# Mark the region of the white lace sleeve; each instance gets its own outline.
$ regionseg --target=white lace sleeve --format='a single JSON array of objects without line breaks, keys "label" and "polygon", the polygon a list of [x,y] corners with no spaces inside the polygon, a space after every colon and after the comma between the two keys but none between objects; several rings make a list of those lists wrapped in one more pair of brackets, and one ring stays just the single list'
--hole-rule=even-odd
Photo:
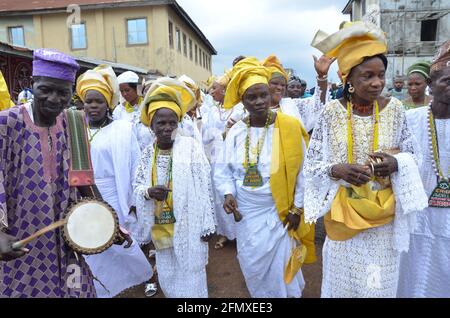
[{"label": "white lace sleeve", "polygon": [[304,204],[305,212],[305,221],[309,223],[315,222],[321,217],[328,213],[330,209],[339,187],[339,183],[331,180],[328,173],[329,168],[335,164],[331,160],[328,154],[328,137],[327,133],[328,129],[327,118],[325,112],[317,124],[310,142],[309,149],[304,166],[305,186]]},{"label": "white lace sleeve", "polygon": [[130,225],[129,227],[134,237],[140,245],[149,243],[151,240],[151,228],[154,223],[154,217],[153,213],[154,209],[153,200],[147,201],[144,196],[146,192],[151,185],[151,179],[150,181],[152,163],[153,161],[153,146],[148,146],[143,152],[137,168],[133,185],[137,216],[136,222]]},{"label": "white lace sleeve", "polygon": [[308,133],[315,128],[314,127],[323,111],[325,104],[321,102],[321,97],[322,91],[317,85],[314,95],[311,97],[303,99],[293,99],[298,109],[301,119],[301,120],[304,125]]},{"label": "white lace sleeve", "polygon": [[194,182],[198,199],[199,208],[203,213],[202,237],[216,233],[216,222],[213,192],[212,187],[211,170],[207,159],[199,144],[193,143],[192,169],[194,178]]}]

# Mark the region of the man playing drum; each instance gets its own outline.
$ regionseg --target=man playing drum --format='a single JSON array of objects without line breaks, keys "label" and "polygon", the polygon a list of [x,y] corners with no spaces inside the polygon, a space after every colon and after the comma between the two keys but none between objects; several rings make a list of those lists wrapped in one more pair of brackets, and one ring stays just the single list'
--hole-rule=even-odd
[{"label": "man playing drum", "polygon": [[[33,102],[1,112],[0,113],[0,297],[96,297],[91,271],[82,257],[78,257],[65,243],[60,229],[47,233],[27,245],[27,249],[13,250],[12,243],[29,236],[42,228],[62,219],[69,205],[69,201],[77,199],[77,190],[69,186],[70,151],[69,146],[68,122],[63,110],[68,107],[72,96],[72,87],[79,67],[73,58],[58,52],[42,49],[34,51],[33,70],[33,90],[35,97]],[[79,189],[84,196],[83,190]]]}]

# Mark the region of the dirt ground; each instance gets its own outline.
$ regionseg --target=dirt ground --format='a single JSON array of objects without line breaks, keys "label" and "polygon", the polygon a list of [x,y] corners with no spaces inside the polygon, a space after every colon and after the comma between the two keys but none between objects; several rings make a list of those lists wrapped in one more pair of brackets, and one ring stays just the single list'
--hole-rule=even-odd
[{"label": "dirt ground", "polygon": [[[236,256],[236,242],[231,242],[220,250],[215,250],[214,245],[216,238],[210,242],[209,257],[209,263],[207,267],[209,298],[249,298],[249,294]],[[322,248],[325,236],[322,222],[319,222],[316,227],[316,251],[318,260],[315,264],[309,265],[304,265],[302,269],[306,284],[303,294],[303,298],[319,298],[322,278]],[[145,298],[144,291],[144,284],[130,289],[117,296],[120,298]],[[164,298],[164,294],[160,291],[154,298]],[[154,265],[154,259],[150,262]]]}]

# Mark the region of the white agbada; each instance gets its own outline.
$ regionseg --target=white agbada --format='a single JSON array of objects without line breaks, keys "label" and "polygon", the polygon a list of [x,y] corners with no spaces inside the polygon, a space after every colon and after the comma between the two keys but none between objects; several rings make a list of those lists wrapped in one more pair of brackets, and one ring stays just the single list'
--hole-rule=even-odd
[{"label": "white agbada", "polygon": [[[424,212],[419,214],[417,221],[418,225],[411,238],[410,252],[402,254],[400,282],[398,296],[410,298],[450,298],[450,209],[428,207]],[[427,196],[431,196],[437,185],[437,177],[433,168],[433,155],[430,149],[428,131],[428,114],[429,106],[407,111],[407,120],[414,135],[416,151],[423,153],[422,164],[419,169]],[[436,128],[438,136],[440,163],[444,172],[448,173],[450,166],[450,119],[436,119]]]},{"label": "white agbada", "polygon": [[113,116],[113,120],[122,120],[130,122],[133,124],[133,131],[137,138],[141,151],[143,151],[148,145],[152,144],[155,137],[152,131],[146,126],[141,123],[141,113],[140,104],[134,105],[134,112],[127,112],[125,106],[121,103],[114,109]]},{"label": "white agbada", "polygon": [[[118,215],[120,225],[126,227],[128,220],[129,209],[133,204],[132,182],[137,164],[140,157],[140,150],[136,138],[133,133],[131,124],[124,121],[114,121],[109,125],[101,129],[91,129],[91,136],[95,135],[91,143],[91,158],[94,170],[96,184],[104,200],[114,208]],[[122,246],[113,245],[111,248],[99,255],[84,256],[94,275],[100,282],[94,280],[98,298],[109,298],[115,296],[124,290],[149,280],[153,274],[151,266],[135,240],[130,248],[126,249]]]},{"label": "white agbada", "polygon": [[[214,105],[210,107],[209,111],[204,117],[204,125],[202,131],[204,148],[207,156],[210,161],[212,169],[212,175],[214,174],[215,164],[220,151],[224,144],[223,135],[226,129],[227,124],[230,119],[237,122],[242,119],[245,113],[244,106],[240,104],[230,110],[223,109],[218,103],[214,103]],[[236,239],[236,233],[234,217],[226,213],[223,208],[224,198],[216,190],[213,179],[213,186],[214,190],[216,215],[218,227],[217,228],[217,234],[224,236],[230,240]]]},{"label": "white agbada", "polygon": [[[412,137],[406,121],[403,105],[393,97],[389,104],[380,112],[379,135],[379,150],[399,149],[401,153],[395,156],[398,161],[399,171],[391,176],[392,185],[396,200],[395,218],[393,223],[377,228],[367,230],[344,242],[333,241],[327,238],[323,250],[323,271],[322,298],[352,298],[395,297],[398,285],[400,252],[408,250],[410,234],[414,230],[416,213],[426,207],[428,201],[420,180],[418,169],[412,154],[414,153]],[[347,162],[347,109],[336,99],[327,105],[314,130],[304,170],[305,176],[305,217],[307,222],[315,222],[330,211],[332,203],[340,186],[349,186],[344,181],[332,181],[328,174],[328,169],[333,165]],[[354,131],[354,163],[365,164],[372,147],[373,139],[373,116],[363,117],[354,115],[353,127]]]},{"label": "white agbada", "polygon": [[[208,259],[208,243],[202,242],[201,237],[215,232],[216,230],[209,164],[200,145],[193,138],[177,135],[173,149],[172,183],[173,189],[173,205],[176,221],[174,231],[174,248],[156,251],[156,263],[158,271],[159,283],[166,297],[171,298],[203,298],[208,297],[206,270]],[[151,180],[154,151],[153,145],[146,148],[142,154],[137,170],[134,189],[137,211],[137,221],[131,228],[133,235],[142,245],[150,242],[151,230],[154,223],[154,203],[145,199],[144,194],[151,186]],[[169,156],[160,155],[157,161],[158,183],[165,184],[169,161]]]},{"label": "white agbada", "polygon": [[[305,284],[301,270],[299,271],[290,284],[286,285],[284,281],[285,268],[291,255],[291,249],[294,242],[289,236],[279,217],[272,195],[270,184],[270,174],[272,154],[272,141],[274,129],[274,124],[268,129],[260,159],[259,170],[263,178],[263,186],[255,189],[243,186],[245,171],[243,165],[245,154],[245,142],[247,134],[247,127],[242,120],[232,127],[226,138],[225,145],[222,149],[215,169],[214,180],[221,197],[231,193],[235,198],[243,218],[242,222],[236,223],[237,245],[238,258],[250,295],[254,298],[300,298]],[[303,206],[302,180],[299,175],[297,182],[295,197],[295,205],[299,207]],[[251,128],[251,147],[255,147],[265,128]],[[303,147],[306,153],[306,146],[298,144]]]}]

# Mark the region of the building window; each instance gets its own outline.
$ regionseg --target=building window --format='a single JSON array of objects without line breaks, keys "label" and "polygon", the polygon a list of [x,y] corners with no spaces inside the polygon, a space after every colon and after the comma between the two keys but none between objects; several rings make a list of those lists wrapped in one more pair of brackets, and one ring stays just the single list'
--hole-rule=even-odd
[{"label": "building window", "polygon": [[170,48],[174,49],[174,39],[173,28],[173,24],[170,20],[169,22],[169,26],[168,24],[169,30],[169,42]]},{"label": "building window", "polygon": [[207,53],[203,52],[203,67],[206,68],[206,54]]},{"label": "building window", "polygon": [[193,59],[193,44],[192,39],[189,39],[189,57],[192,62]]},{"label": "building window", "polygon": [[128,45],[135,45],[146,44],[148,43],[147,32],[147,22],[146,18],[143,18],[139,19],[131,19],[127,20]]},{"label": "building window", "polygon": [[434,20],[425,20],[421,22],[421,41],[436,41],[438,20],[436,19],[432,19]]},{"label": "building window", "polygon": [[188,50],[187,47],[187,37],[185,33],[183,33],[183,52],[186,57],[187,57]]},{"label": "building window", "polygon": [[198,64],[198,47],[196,43],[195,46],[195,63]]},{"label": "building window", "polygon": [[181,54],[181,33],[179,28],[176,28],[176,39],[177,45],[177,49]]},{"label": "building window", "polygon": [[71,46],[72,50],[85,49],[87,48],[86,32],[86,28],[85,24],[73,24],[71,27]]},{"label": "building window", "polygon": [[364,17],[366,13],[366,2],[365,0],[361,0],[361,17]]},{"label": "building window", "polygon": [[201,67],[203,63],[203,59],[202,61],[203,57],[203,53],[201,49],[199,47],[199,64]]},{"label": "building window", "polygon": [[23,26],[19,26],[15,27],[10,27],[8,28],[9,32],[9,42],[13,45],[21,46],[25,46],[24,30]]}]

